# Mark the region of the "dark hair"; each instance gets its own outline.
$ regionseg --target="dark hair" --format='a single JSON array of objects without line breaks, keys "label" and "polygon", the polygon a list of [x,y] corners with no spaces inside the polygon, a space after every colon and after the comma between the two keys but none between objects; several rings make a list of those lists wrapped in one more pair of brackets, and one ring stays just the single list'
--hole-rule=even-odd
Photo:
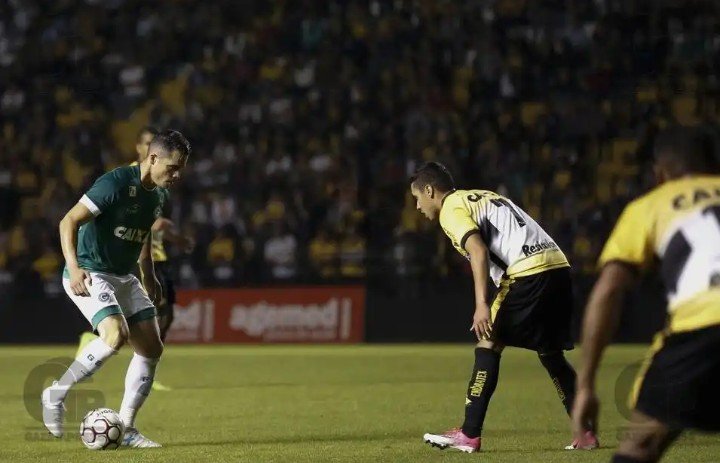
[{"label": "dark hair", "polygon": [[179,131],[168,129],[157,134],[152,141],[149,148],[149,152],[159,149],[169,154],[174,151],[178,151],[182,157],[188,157],[191,151],[191,147],[189,142]]},{"label": "dark hair", "polygon": [[148,133],[154,136],[158,135],[159,131],[158,129],[152,126],[144,126],[137,134],[137,142],[139,143],[141,140],[142,136],[146,133]]},{"label": "dark hair", "polygon": [[416,188],[421,189],[428,185],[441,192],[447,192],[455,189],[455,184],[452,176],[447,168],[443,164],[433,161],[424,164],[419,168],[416,171],[410,179],[411,185],[415,185]]},{"label": "dark hair", "polygon": [[673,126],[660,132],[655,139],[654,152],[656,161],[666,162],[675,175],[683,175],[689,173],[717,173],[719,165],[715,149],[715,143],[711,134],[703,129],[693,127]]}]

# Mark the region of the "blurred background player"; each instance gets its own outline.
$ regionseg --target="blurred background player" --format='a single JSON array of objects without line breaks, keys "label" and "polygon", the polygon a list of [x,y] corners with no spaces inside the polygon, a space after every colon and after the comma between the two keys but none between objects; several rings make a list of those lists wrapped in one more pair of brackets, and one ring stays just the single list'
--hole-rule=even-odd
[{"label": "blurred background player", "polygon": [[[438,434],[425,434],[424,441],[440,448],[450,447],[470,453],[480,450],[482,428],[489,403],[498,382],[500,355],[506,345],[535,350],[554,383],[566,411],[570,414],[575,394],[575,371],[565,358],[563,351],[573,348],[570,327],[572,308],[572,288],[568,262],[563,252],[546,232],[527,214],[508,199],[494,192],[483,190],[456,190],[452,176],[445,166],[436,162],[429,162],[419,168],[411,180],[411,193],[415,197],[417,209],[430,220],[439,219],[440,225],[458,252],[470,261],[473,275],[476,307],[471,328],[478,338],[474,367],[467,391],[464,422],[461,428]],[[588,430],[565,449],[592,449],[599,445],[592,431]],[[491,307],[488,292],[489,276],[499,289]]]},{"label": "blurred background player", "polygon": [[[149,148],[149,156],[138,165],[118,168],[100,177],[59,224],[61,243],[66,265],[62,283],[66,293],[101,336],[85,346],[61,378],[42,392],[43,422],[53,436],[63,437],[64,400],[73,385],[91,376],[128,341],[135,352],[127,371],[120,415],[126,427],[123,445],[133,447],[161,447],[157,443],[140,434],[135,427],[135,417],[148,396],[163,348],[156,316],[155,301],[159,300],[161,288],[155,276],[149,245],[152,225],[160,215],[168,196],[167,189],[177,182],[190,154],[190,143],[177,131],[168,130],[155,137]],[[139,259],[144,287],[132,273]]]},{"label": "blurred background player", "polygon": [[597,423],[599,404],[595,389],[596,373],[604,350],[616,329],[624,293],[633,286],[639,273],[650,268],[659,258],[659,271],[666,289],[669,315],[666,326],[656,337],[645,363],[636,380],[630,400],[633,411],[629,432],[625,434],[612,461],[617,463],[656,462],[685,428],[720,432],[720,178],[709,139],[697,129],[674,128],[661,133],[656,142],[654,171],[659,186],[629,204],[621,215],[599,259],[602,271],[588,301],[582,334],[582,352],[583,364],[578,377],[578,390],[573,413],[575,434],[582,435],[588,422]]},{"label": "blurred background player", "polygon": [[[155,273],[161,286],[162,292],[161,298],[157,305],[158,316],[161,338],[164,344],[168,332],[174,319],[175,289],[173,279],[173,271],[168,262],[168,257],[162,241],[166,240],[178,246],[185,252],[191,252],[195,244],[194,238],[180,233],[173,221],[169,219],[170,213],[169,202],[165,202],[161,216],[155,222],[152,227],[151,244],[151,253],[155,269]],[[149,147],[153,139],[159,132],[155,127],[145,126],[138,134],[135,148],[138,159],[129,165],[135,166],[147,159]],[[97,337],[93,332],[83,332],[80,337],[80,341],[76,355],[77,356],[86,345]],[[152,386],[154,390],[163,391],[168,391],[172,389],[156,380]]]}]

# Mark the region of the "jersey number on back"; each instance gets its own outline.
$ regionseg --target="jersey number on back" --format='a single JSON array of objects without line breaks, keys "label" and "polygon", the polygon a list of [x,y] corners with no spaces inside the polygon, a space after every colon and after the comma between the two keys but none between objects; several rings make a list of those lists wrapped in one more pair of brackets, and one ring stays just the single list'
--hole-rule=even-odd
[{"label": "jersey number on back", "polygon": [[[676,293],[679,280],[688,262],[694,255],[703,256],[712,256],[718,252],[717,247],[720,240],[720,206],[712,206],[703,210],[699,218],[693,221],[691,226],[682,226],[670,240],[666,248],[663,258],[662,276],[667,289],[672,293]],[[720,272],[713,272],[709,277],[709,287],[720,285]]]},{"label": "jersey number on back", "polygon": [[[507,207],[511,212],[515,218],[517,222],[520,227],[525,227],[526,223],[522,216],[518,212],[505,198],[494,198],[489,200],[497,207]],[[477,194],[472,194],[467,196],[467,199],[472,202],[478,202],[482,197]]]}]

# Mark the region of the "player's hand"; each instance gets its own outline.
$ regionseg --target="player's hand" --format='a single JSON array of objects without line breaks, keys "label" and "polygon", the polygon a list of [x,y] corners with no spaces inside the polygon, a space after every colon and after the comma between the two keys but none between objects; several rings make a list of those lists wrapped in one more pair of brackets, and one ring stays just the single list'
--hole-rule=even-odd
[{"label": "player's hand", "polygon": [[187,254],[191,254],[194,249],[196,244],[195,240],[192,236],[186,235],[185,235],[181,237],[181,247],[183,251]]},{"label": "player's hand", "polygon": [[70,279],[70,287],[74,295],[79,296],[86,297],[90,296],[89,288],[92,284],[92,279],[90,274],[87,270],[77,267],[75,268],[68,268]]},{"label": "player's hand", "polygon": [[157,278],[153,275],[154,276],[149,276],[144,279],[143,285],[148,294],[148,296],[155,306],[157,307],[160,305],[162,297],[162,288]]},{"label": "player's hand", "polygon": [[479,341],[480,340],[490,340],[492,333],[492,325],[489,306],[485,303],[478,303],[474,312],[473,321],[470,331],[474,331]]},{"label": "player's hand", "polygon": [[576,439],[583,439],[586,431],[591,430],[597,434],[598,428],[599,401],[593,389],[584,387],[577,390],[572,413],[572,418],[573,434]]}]

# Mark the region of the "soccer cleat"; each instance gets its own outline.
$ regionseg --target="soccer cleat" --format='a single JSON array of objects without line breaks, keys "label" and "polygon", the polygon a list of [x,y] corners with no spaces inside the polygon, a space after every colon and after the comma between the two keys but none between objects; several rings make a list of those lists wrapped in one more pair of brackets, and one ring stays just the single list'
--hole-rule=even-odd
[{"label": "soccer cleat", "polygon": [[57,381],[54,381],[52,385],[42,391],[41,400],[43,411],[43,421],[45,426],[53,437],[61,438],[63,435],[63,422],[65,409],[62,400],[53,400],[53,396],[57,394]]},{"label": "soccer cleat", "polygon": [[599,448],[599,441],[593,431],[586,431],[582,439],[575,439],[571,444],[566,446],[564,450],[591,450]]},{"label": "soccer cleat", "polygon": [[162,447],[162,445],[147,438],[139,432],[136,428],[132,427],[127,427],[125,431],[124,437],[121,445],[133,448],[158,448]]},{"label": "soccer cleat", "polygon": [[154,391],[158,391],[165,392],[174,390],[172,388],[161,383],[155,380],[152,385],[151,389]]},{"label": "soccer cleat", "polygon": [[468,453],[473,453],[480,450],[481,442],[481,437],[469,438],[460,429],[456,428],[441,434],[436,434],[426,433],[423,438],[425,443],[429,443],[432,447],[436,447],[443,450],[449,447]]}]

